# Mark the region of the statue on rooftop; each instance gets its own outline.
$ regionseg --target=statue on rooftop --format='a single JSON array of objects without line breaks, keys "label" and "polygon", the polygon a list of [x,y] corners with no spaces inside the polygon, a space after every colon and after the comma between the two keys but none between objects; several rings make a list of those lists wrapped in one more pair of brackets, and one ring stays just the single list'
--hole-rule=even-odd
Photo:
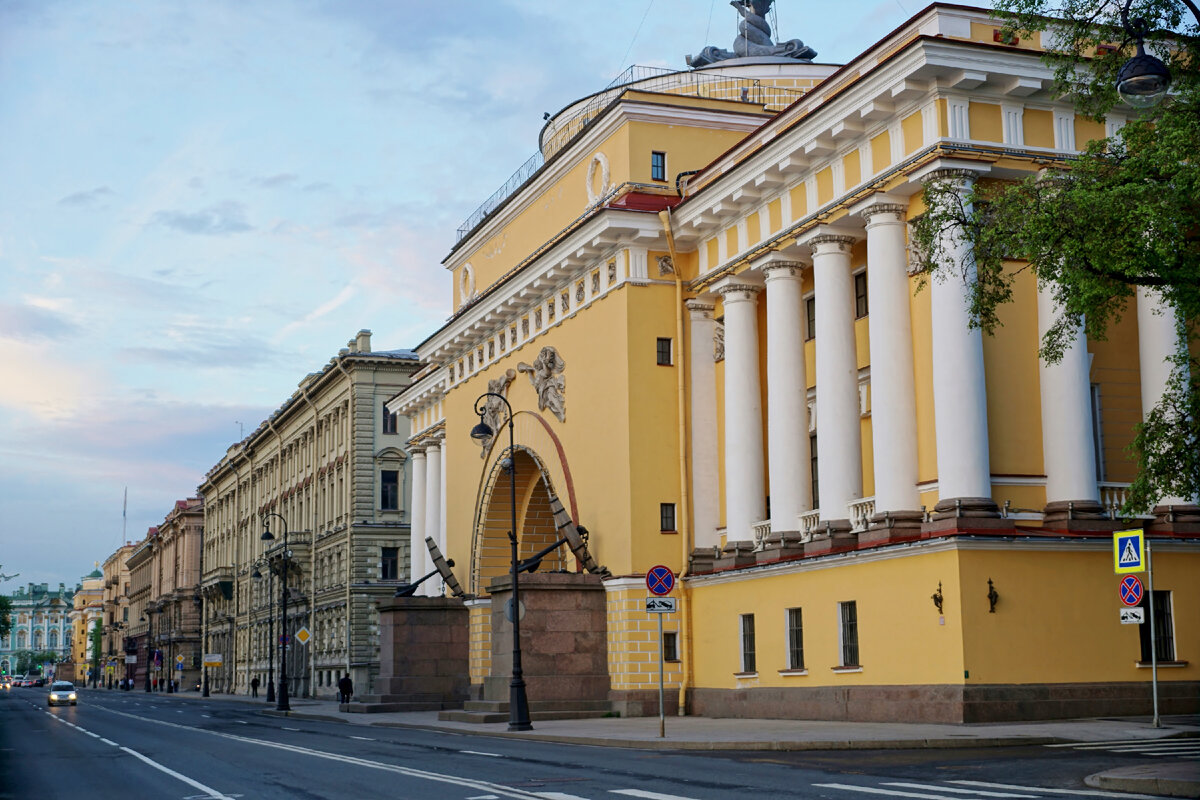
[{"label": "statue on rooftop", "polygon": [[689,67],[698,68],[728,59],[748,57],[782,57],[810,63],[817,53],[797,38],[779,43],[773,42],[771,36],[772,31],[766,17],[774,0],[731,0],[731,4],[742,18],[738,25],[739,34],[734,42],[732,51],[710,46],[706,47],[696,56],[688,56],[686,60]]}]

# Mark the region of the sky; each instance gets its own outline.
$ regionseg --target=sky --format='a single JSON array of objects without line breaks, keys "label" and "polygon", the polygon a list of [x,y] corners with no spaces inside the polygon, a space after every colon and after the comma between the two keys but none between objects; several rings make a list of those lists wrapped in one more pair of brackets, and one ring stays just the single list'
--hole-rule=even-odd
[{"label": "sky", "polygon": [[[450,313],[450,278],[441,266],[461,222],[534,153],[543,116],[603,87],[630,64],[685,68],[684,57],[708,44],[729,48],[736,33],[736,13],[725,0],[442,0],[195,0],[0,0],[0,574],[20,574],[0,587],[6,593],[30,582],[74,585],[123,542],[142,539],[224,454],[363,328],[373,331],[372,349],[412,348],[438,328]],[[924,7],[913,0],[820,2],[778,1],[776,38],[800,38],[818,51],[818,63],[844,63]]]}]

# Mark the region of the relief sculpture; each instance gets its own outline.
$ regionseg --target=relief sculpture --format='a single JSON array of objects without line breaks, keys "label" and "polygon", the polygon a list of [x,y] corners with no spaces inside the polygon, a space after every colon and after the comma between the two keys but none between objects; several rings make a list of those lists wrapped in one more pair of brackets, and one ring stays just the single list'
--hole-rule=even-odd
[{"label": "relief sculpture", "polygon": [[[505,403],[495,397],[487,397],[482,420],[494,431],[500,431],[507,422]],[[509,369],[499,377],[488,381],[488,392],[498,394],[506,397],[508,388],[516,376],[516,371]],[[494,436],[479,441],[482,446],[480,457],[485,458],[490,449]]]},{"label": "relief sculpture", "polygon": [[518,364],[517,370],[528,374],[538,396],[539,410],[549,409],[561,422],[565,421],[565,378],[562,374],[565,368],[565,361],[554,347],[548,346],[542,348],[537,358],[532,365],[523,362]]}]

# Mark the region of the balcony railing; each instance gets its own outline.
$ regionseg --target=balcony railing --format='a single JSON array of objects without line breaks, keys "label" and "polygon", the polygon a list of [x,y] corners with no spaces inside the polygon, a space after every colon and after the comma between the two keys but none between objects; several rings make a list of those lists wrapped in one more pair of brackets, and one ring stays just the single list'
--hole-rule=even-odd
[{"label": "balcony railing", "polygon": [[861,532],[867,530],[871,519],[875,512],[875,497],[869,497],[852,501],[848,505],[852,532]]},{"label": "balcony railing", "polygon": [[754,549],[757,551],[763,550],[771,533],[771,524],[770,520],[759,521],[751,525],[754,543]]}]

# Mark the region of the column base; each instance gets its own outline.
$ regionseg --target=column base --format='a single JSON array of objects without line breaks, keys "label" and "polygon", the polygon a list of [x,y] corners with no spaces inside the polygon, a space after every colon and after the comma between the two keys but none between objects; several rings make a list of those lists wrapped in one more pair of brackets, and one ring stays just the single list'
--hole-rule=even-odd
[{"label": "column base", "polygon": [[1110,519],[1105,508],[1095,501],[1089,500],[1075,500],[1071,501],[1052,501],[1043,508],[1043,527],[1051,530],[1074,531],[1104,531],[1115,530],[1121,525]]},{"label": "column base", "polygon": [[713,569],[717,570],[749,566],[757,563],[756,555],[753,541],[729,541],[718,557],[714,560]]},{"label": "column base", "polygon": [[910,541],[920,538],[924,521],[924,512],[917,510],[898,510],[878,513],[871,518],[867,531],[858,533],[858,542],[859,546],[869,546]]},{"label": "column base", "polygon": [[1187,535],[1200,534],[1200,506],[1191,504],[1157,506],[1153,509],[1154,519],[1145,526],[1148,531],[1155,533],[1161,533]]},{"label": "column base", "polygon": [[854,549],[858,543],[858,534],[851,530],[851,522],[847,519],[822,520],[823,527],[818,527],[813,533],[811,540],[804,544],[804,556],[820,555]]},{"label": "column base", "polygon": [[763,542],[763,549],[756,553],[756,563],[762,563],[771,562],[790,557],[799,557],[805,554],[805,546],[799,530],[773,533]]},{"label": "column base", "polygon": [[1001,517],[998,506],[991,498],[981,497],[961,497],[942,500],[935,507],[932,520],[922,525],[923,535],[934,535],[963,528],[996,530],[1015,529],[1015,524],[1013,520]]},{"label": "column base", "polygon": [[715,562],[719,555],[719,548],[713,547],[695,548],[689,556],[688,574],[707,573],[715,570]]}]

